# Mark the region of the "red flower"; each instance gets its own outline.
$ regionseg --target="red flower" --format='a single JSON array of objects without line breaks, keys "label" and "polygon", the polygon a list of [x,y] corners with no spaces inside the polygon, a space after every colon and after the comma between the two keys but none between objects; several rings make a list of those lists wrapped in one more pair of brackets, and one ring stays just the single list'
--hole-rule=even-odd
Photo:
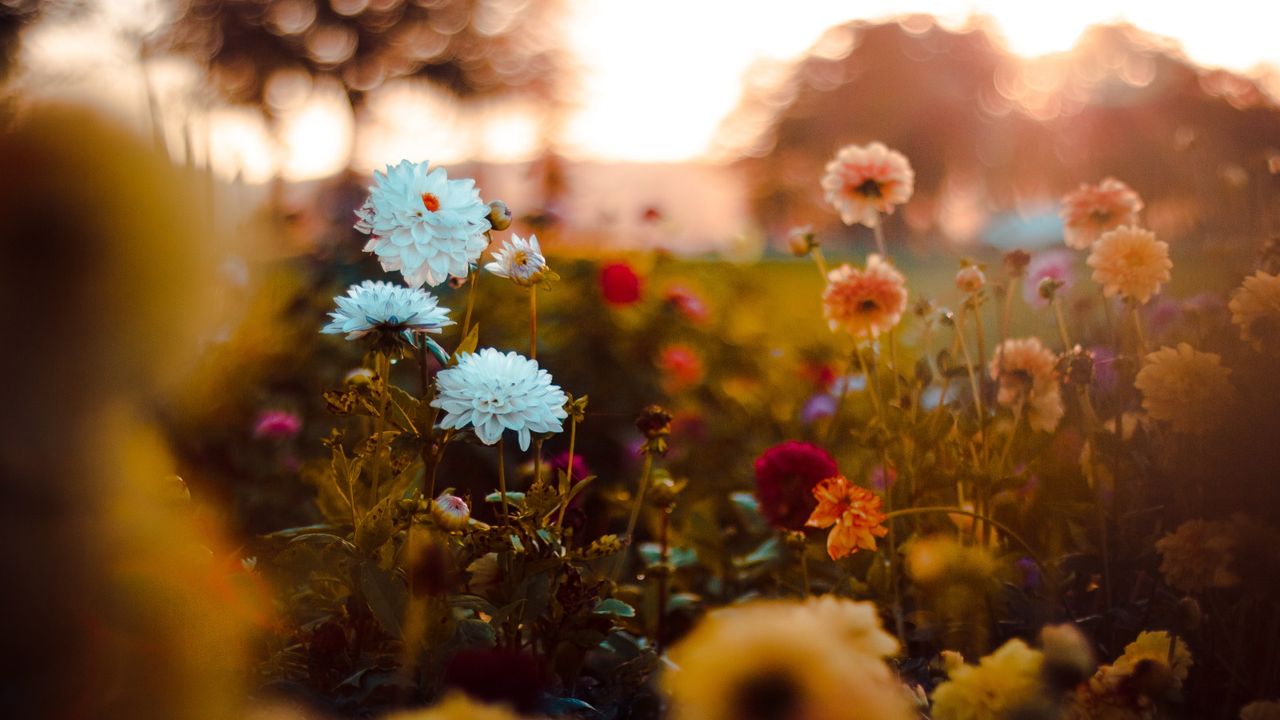
[{"label": "red flower", "polygon": [[601,267],[600,278],[601,290],[606,301],[615,305],[629,305],[639,300],[641,295],[641,280],[631,265],[625,262],[614,262]]},{"label": "red flower", "polygon": [[684,343],[675,343],[662,348],[656,365],[663,371],[663,384],[667,392],[675,393],[701,382],[706,374],[702,360],[695,349]]},{"label": "red flower", "polygon": [[821,480],[839,474],[836,464],[829,452],[811,444],[795,441],[786,441],[768,449],[755,461],[756,495],[762,512],[769,523],[776,527],[792,530],[801,530],[818,504],[812,490]]}]

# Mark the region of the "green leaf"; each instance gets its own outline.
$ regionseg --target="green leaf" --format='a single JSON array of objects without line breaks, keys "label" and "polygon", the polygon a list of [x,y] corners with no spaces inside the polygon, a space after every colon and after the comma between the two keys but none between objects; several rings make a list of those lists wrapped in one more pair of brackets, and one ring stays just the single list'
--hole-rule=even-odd
[{"label": "green leaf", "polygon": [[601,715],[600,711],[584,701],[569,697],[545,697],[540,705],[542,713],[553,717],[586,711],[597,715]]},{"label": "green leaf", "polygon": [[479,646],[491,647],[495,644],[496,636],[492,625],[485,621],[473,618],[460,620],[457,626],[457,632],[464,646],[470,647]]},{"label": "green leaf", "polygon": [[468,334],[459,344],[450,360],[450,364],[455,364],[461,355],[475,352],[478,343],[479,323],[473,326]]},{"label": "green leaf", "polygon": [[[509,491],[506,495],[508,503],[514,505],[519,505],[524,503],[525,497],[525,492]],[[489,494],[485,498],[485,502],[496,503],[502,503],[502,492],[494,492]]]},{"label": "green leaf", "polygon": [[371,553],[376,551],[391,538],[395,531],[396,520],[399,498],[392,496],[388,496],[372,508],[361,521],[355,532],[356,545],[364,552]]},{"label": "green leaf", "polygon": [[746,556],[741,558],[735,558],[734,564],[739,567],[749,567],[765,563],[773,560],[779,557],[782,546],[782,544],[776,535],[766,540],[752,552]]},{"label": "green leaf", "polygon": [[592,611],[594,614],[607,615],[629,618],[635,617],[636,613],[635,609],[630,605],[622,601],[615,598],[605,598],[598,602]]},{"label": "green leaf", "polygon": [[393,636],[398,638],[401,634],[401,620],[404,614],[408,598],[407,589],[395,574],[384,570],[372,562],[362,564],[360,571],[360,589],[366,600],[372,613],[382,627]]}]

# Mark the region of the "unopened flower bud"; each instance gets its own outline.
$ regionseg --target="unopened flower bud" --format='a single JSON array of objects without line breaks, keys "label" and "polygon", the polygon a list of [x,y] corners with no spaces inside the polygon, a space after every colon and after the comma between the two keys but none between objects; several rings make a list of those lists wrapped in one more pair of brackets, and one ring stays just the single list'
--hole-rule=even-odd
[{"label": "unopened flower bud", "polygon": [[371,386],[375,377],[375,373],[371,370],[363,367],[354,369],[347,373],[344,379],[344,384],[352,388],[361,388]]},{"label": "unopened flower bud", "polygon": [[798,227],[792,228],[789,233],[787,239],[787,245],[790,252],[797,257],[803,257],[809,254],[817,245],[816,238],[811,225]]},{"label": "unopened flower bud", "polygon": [[670,434],[672,417],[665,409],[657,405],[649,405],[642,410],[635,423],[638,430],[645,436],[646,441],[643,451],[664,454],[667,448],[666,439]]},{"label": "unopened flower bud", "polygon": [[1198,601],[1192,597],[1185,597],[1175,605],[1175,621],[1179,630],[1183,632],[1193,632],[1199,628],[1202,618],[1202,612]]},{"label": "unopened flower bud", "polygon": [[978,292],[985,284],[985,276],[981,269],[975,265],[967,265],[959,270],[955,277],[955,284],[960,291],[971,294]]},{"label": "unopened flower bud", "polygon": [[495,200],[489,203],[489,221],[493,230],[502,231],[510,227],[512,220],[512,215],[511,211],[504,201]]},{"label": "unopened flower bud", "polygon": [[1020,248],[1004,254],[1003,261],[1006,272],[1013,277],[1019,277],[1023,275],[1031,259],[1030,254]]},{"label": "unopened flower bud", "polygon": [[683,481],[675,481],[666,473],[653,480],[649,491],[648,500],[651,505],[659,509],[666,510],[674,505],[677,497],[687,483]]},{"label": "unopened flower bud", "polygon": [[1061,280],[1049,277],[1040,280],[1037,290],[1040,297],[1047,301],[1052,301],[1058,289],[1062,288],[1064,284]]},{"label": "unopened flower bud", "polygon": [[1041,630],[1040,639],[1044,658],[1043,673],[1046,680],[1053,686],[1064,690],[1072,688],[1092,675],[1096,667],[1096,661],[1091,644],[1076,626],[1068,623],[1054,626],[1046,626]]},{"label": "unopened flower bud", "polygon": [[470,518],[471,512],[466,502],[461,498],[451,494],[442,494],[431,504],[431,515],[439,527],[448,532],[458,532],[466,529]]},{"label": "unopened flower bud", "polygon": [[1094,359],[1093,353],[1077,345],[1063,355],[1059,362],[1059,369],[1064,380],[1067,384],[1087,387],[1091,382],[1093,377]]}]

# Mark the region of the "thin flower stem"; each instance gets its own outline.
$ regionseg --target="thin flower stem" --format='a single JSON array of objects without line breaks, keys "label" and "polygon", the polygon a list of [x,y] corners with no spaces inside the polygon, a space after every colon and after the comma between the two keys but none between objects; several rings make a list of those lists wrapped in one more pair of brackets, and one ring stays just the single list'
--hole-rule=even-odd
[{"label": "thin flower stem", "polygon": [[669,531],[671,507],[662,508],[659,539],[660,545],[660,563],[661,567],[658,578],[657,614],[655,636],[655,649],[660,654],[665,634],[665,616],[667,611],[669,580]]},{"label": "thin flower stem", "polygon": [[[845,399],[848,394],[848,376],[852,372],[854,364],[854,357],[850,357],[841,376],[837,382],[837,388],[839,392],[832,414],[825,433],[824,444],[829,445],[834,439],[839,419],[845,403]],[[853,353],[857,355],[858,349],[855,341]]]},{"label": "thin flower stem", "polygon": [[900,403],[901,401],[901,390],[897,359],[896,328],[891,328],[887,334],[888,339],[889,361],[888,366],[892,375],[894,391],[894,401]]},{"label": "thin flower stem", "polygon": [[879,254],[883,257],[887,259],[886,245],[884,236],[883,225],[883,216],[878,214],[876,220],[873,230]]},{"label": "thin flower stem", "polygon": [[499,486],[502,514],[502,518],[504,525],[509,524],[510,518],[509,514],[505,468],[505,441],[504,437],[500,436],[497,449],[498,453]]},{"label": "thin flower stem", "polygon": [[1055,316],[1058,330],[1064,351],[1070,351],[1072,347],[1065,318],[1060,299],[1055,293],[1051,303]]},{"label": "thin flower stem", "polygon": [[[628,521],[623,541],[630,543],[637,525],[649,484],[653,461],[651,453],[646,451],[644,457],[641,479]],[[613,575],[615,582],[619,579],[624,566],[627,554],[624,549],[619,555],[615,563]]]},{"label": "thin flower stem", "polygon": [[[974,401],[975,407],[979,416],[980,427],[985,428],[985,413],[981,392],[975,372],[973,361],[964,337],[964,323],[965,309],[963,305],[956,317],[956,333],[965,361]],[[983,437],[983,455],[985,459],[985,453],[986,438]]]},{"label": "thin flower stem", "polygon": [[473,268],[469,276],[469,286],[467,303],[462,330],[462,339],[465,340],[470,333],[472,313],[476,295],[476,288],[480,274],[478,266]]},{"label": "thin flower stem", "polygon": [[577,424],[576,417],[570,416],[570,436],[568,452],[568,466],[564,476],[560,480],[558,488],[561,501],[556,522],[556,527],[561,527],[568,505],[567,496],[571,487],[573,474]]},{"label": "thin flower stem", "polygon": [[1139,309],[1139,305],[1135,302],[1131,302],[1129,307],[1131,319],[1134,327],[1139,363],[1141,365],[1145,363],[1148,352],[1148,347]]},{"label": "thin flower stem", "polygon": [[532,284],[529,288],[530,312],[530,359],[536,359],[537,355],[537,286]]},{"label": "thin flower stem", "polygon": [[1022,278],[1019,274],[1010,278],[1004,299],[1001,316],[999,339],[1002,346],[1004,341],[1010,337],[1010,329],[1014,296],[1019,294]]},{"label": "thin flower stem", "polygon": [[828,282],[828,267],[823,252],[819,246],[815,245],[809,252],[816,265],[820,274],[821,278],[824,283]]},{"label": "thin flower stem", "polygon": [[379,490],[382,472],[382,464],[379,460],[388,407],[390,379],[390,368],[389,359],[385,353],[377,352],[375,357],[376,371],[382,384],[382,396],[380,404],[379,414],[375,422],[374,439],[374,458],[370,507],[374,506],[380,501]]},{"label": "thin flower stem", "polygon": [[885,417],[880,398],[876,380],[869,368],[865,359],[855,343],[854,354],[858,361],[865,379],[865,385],[872,399],[877,416],[883,424],[885,421]]},{"label": "thin flower stem", "polygon": [[1112,346],[1115,347],[1120,347],[1119,334],[1114,315],[1111,298],[1106,295],[1105,291],[1101,291],[1100,293]]}]

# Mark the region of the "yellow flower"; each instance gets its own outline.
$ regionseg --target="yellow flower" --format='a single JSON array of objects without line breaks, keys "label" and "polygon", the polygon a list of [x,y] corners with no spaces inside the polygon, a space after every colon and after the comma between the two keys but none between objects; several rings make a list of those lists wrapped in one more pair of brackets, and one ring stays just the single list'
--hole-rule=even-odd
[{"label": "yellow flower", "polygon": [[848,647],[877,658],[889,657],[897,654],[900,648],[897,640],[882,628],[878,611],[874,603],[855,601],[830,595],[807,598],[798,608],[796,612],[805,614],[813,621],[825,628],[827,632],[838,635]]},{"label": "yellow flower", "polygon": [[1203,520],[1190,520],[1179,526],[1176,531],[1158,540],[1154,545],[1163,558],[1160,569],[1169,585],[1185,592],[1197,592],[1214,587],[1221,588],[1232,587],[1239,583],[1239,577],[1231,570],[1237,538],[1230,524],[1225,522],[1207,522]]},{"label": "yellow flower", "polygon": [[1175,348],[1165,347],[1148,355],[1145,364],[1136,377],[1135,387],[1143,392],[1143,406],[1152,419],[1171,422],[1174,430],[1181,433],[1203,433],[1211,429],[1227,415],[1236,393],[1228,378],[1231,371],[1220,364],[1221,358],[1216,354],[1196,351],[1187,343],[1181,343]]},{"label": "yellow flower", "polygon": [[865,270],[844,264],[828,273],[828,283],[822,296],[824,315],[832,331],[844,330],[856,338],[873,338],[897,325],[906,306],[908,296],[903,275],[877,254],[870,254]]},{"label": "yellow flower", "polygon": [[989,365],[989,375],[999,383],[997,401],[1003,406],[1016,408],[1020,405],[1032,429],[1053,433],[1064,412],[1056,371],[1057,356],[1045,347],[1037,337],[1021,339],[1008,339],[998,347]]},{"label": "yellow flower", "polygon": [[472,700],[465,695],[453,694],[440,703],[428,708],[399,712],[384,716],[383,720],[522,720],[520,716],[501,706],[483,704]]},{"label": "yellow flower", "polygon": [[949,536],[936,535],[930,537],[916,538],[905,548],[907,568],[909,574],[914,581],[927,585],[943,582],[985,581],[995,575],[999,566],[987,549],[962,544]]},{"label": "yellow flower", "polygon": [[1272,275],[1259,270],[1255,275],[1247,277],[1229,304],[1233,322],[1240,327],[1241,338],[1260,351],[1268,348],[1273,349],[1280,347],[1280,285],[1280,275]]},{"label": "yellow flower", "polygon": [[995,718],[1014,717],[1019,710],[1037,702],[1043,691],[1040,674],[1043,657],[1040,652],[1027,646],[1022,640],[1014,639],[1006,643],[994,653],[981,659],[978,665],[964,665],[952,671],[949,678],[934,691],[932,717],[936,720],[989,720]]},{"label": "yellow flower", "polygon": [[1144,661],[1156,663],[1168,668],[1179,684],[1185,680],[1194,661],[1185,640],[1179,638],[1170,663],[1170,646],[1172,638],[1166,631],[1143,631],[1133,642],[1126,646],[1124,654],[1113,663],[1113,673],[1117,673],[1121,676],[1132,675],[1136,668]]},{"label": "yellow flower", "polygon": [[810,527],[823,528],[831,527],[827,544],[828,553],[834,561],[863,549],[875,551],[876,547],[876,537],[884,537],[888,531],[884,524],[885,516],[881,511],[881,499],[871,491],[851,483],[845,477],[839,475],[821,481],[812,491],[818,503],[805,524]]},{"label": "yellow flower", "polygon": [[1280,720],[1280,701],[1256,701],[1244,707],[1240,714],[1240,720]]},{"label": "yellow flower", "polygon": [[[663,675],[660,683],[670,698],[672,720],[742,720],[746,718],[775,718],[791,720],[836,720],[867,717],[888,720],[907,720],[913,717],[905,690],[879,655],[891,642],[874,621],[874,610],[853,602],[834,599],[808,603],[774,600],[755,601],[714,611],[667,655],[672,665]],[[861,634],[864,642],[851,639]]]},{"label": "yellow flower", "polygon": [[1122,226],[1104,234],[1094,243],[1092,251],[1087,260],[1087,264],[1094,269],[1093,280],[1102,286],[1106,297],[1119,296],[1144,304],[1154,295],[1159,293],[1162,285],[1169,280],[1172,263],[1168,256],[1168,244],[1157,240],[1154,233],[1132,226]]}]

